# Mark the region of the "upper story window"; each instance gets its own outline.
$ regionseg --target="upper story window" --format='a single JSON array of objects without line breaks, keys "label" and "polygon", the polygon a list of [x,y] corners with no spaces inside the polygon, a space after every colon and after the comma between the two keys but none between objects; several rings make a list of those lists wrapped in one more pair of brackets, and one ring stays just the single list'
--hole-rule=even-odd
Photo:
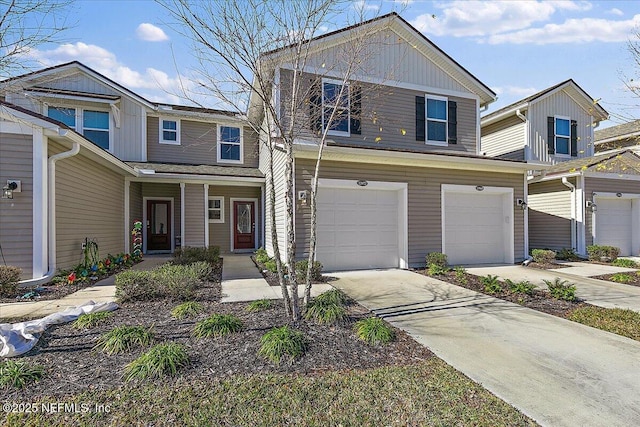
[{"label": "upper story window", "polygon": [[560,116],[554,116],[552,117],[548,117],[548,133],[547,137],[548,141],[548,153],[560,157],[577,157],[578,153],[577,146],[577,121],[568,117]]},{"label": "upper story window", "polygon": [[447,144],[447,98],[432,96],[427,96],[426,101],[427,139],[426,143]]},{"label": "upper story window", "polygon": [[103,111],[79,108],[57,107],[48,107],[48,117],[59,121],[74,129],[96,145],[106,150],[110,149],[110,116],[108,111]]},{"label": "upper story window", "polygon": [[555,120],[555,150],[556,154],[561,155],[570,155],[570,139],[571,135],[570,130],[570,120],[566,118],[556,117]]},{"label": "upper story window", "polygon": [[322,84],[322,129],[330,128],[328,133],[332,135],[339,135],[350,136],[350,107],[349,86],[340,81],[324,80]]},{"label": "upper story window", "polygon": [[159,118],[159,125],[160,126],[159,133],[160,137],[159,142],[163,144],[167,144],[180,145],[180,121],[178,120],[165,119]]},{"label": "upper story window", "polygon": [[428,145],[446,146],[450,144],[457,144],[457,103],[445,97],[427,94],[423,96],[416,96],[415,100],[416,112],[416,141],[423,141]]},{"label": "upper story window", "polygon": [[242,133],[242,128],[237,127],[218,125],[217,157],[217,161],[221,163],[243,163]]}]

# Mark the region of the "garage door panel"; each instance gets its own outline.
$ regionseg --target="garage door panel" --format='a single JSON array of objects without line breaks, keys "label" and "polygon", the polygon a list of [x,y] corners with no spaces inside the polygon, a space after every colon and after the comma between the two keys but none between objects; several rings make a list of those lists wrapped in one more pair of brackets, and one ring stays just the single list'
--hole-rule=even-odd
[{"label": "garage door panel", "polygon": [[632,211],[632,201],[629,199],[610,199],[598,198],[596,203],[598,208],[596,212],[596,225],[595,229],[596,235],[595,243],[601,245],[608,245],[620,248],[620,255],[625,256],[632,255],[632,236],[633,232]]}]

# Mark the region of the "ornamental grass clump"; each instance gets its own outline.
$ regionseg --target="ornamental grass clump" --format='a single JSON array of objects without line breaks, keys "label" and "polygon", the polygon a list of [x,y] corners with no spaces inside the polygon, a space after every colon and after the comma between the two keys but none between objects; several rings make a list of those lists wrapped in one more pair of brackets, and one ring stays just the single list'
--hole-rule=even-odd
[{"label": "ornamental grass clump", "polygon": [[99,312],[84,314],[79,316],[77,320],[72,323],[72,327],[76,329],[89,329],[93,328],[111,318],[112,312],[103,311]]},{"label": "ornamental grass clump", "polygon": [[44,367],[37,365],[33,366],[24,361],[5,360],[0,363],[0,386],[5,387],[22,388],[28,384],[40,380],[44,374]]},{"label": "ornamental grass clump", "polygon": [[126,381],[164,377],[168,375],[173,376],[182,368],[189,365],[189,357],[185,347],[178,343],[169,342],[156,345],[126,366],[123,378]]},{"label": "ornamental grass clump", "polygon": [[387,344],[395,340],[395,334],[393,329],[385,322],[381,319],[376,317],[371,317],[359,321],[356,323],[354,328],[357,336],[368,344],[373,346],[380,344]]},{"label": "ornamental grass clump", "polygon": [[272,329],[263,335],[261,339],[261,346],[259,350],[259,354],[272,362],[279,365],[283,360],[288,360],[290,364],[297,358],[301,357],[305,352],[307,348],[307,342],[303,334],[287,325]]},{"label": "ornamental grass clump", "polygon": [[102,335],[98,340],[94,349],[105,353],[109,355],[128,351],[137,346],[141,347],[150,345],[154,339],[154,335],[150,328],[146,328],[141,326],[120,326]]},{"label": "ornamental grass clump", "polygon": [[194,301],[188,301],[183,303],[182,303],[173,308],[171,314],[175,319],[180,320],[187,318],[192,318],[203,312],[204,308],[202,304],[198,302]]},{"label": "ornamental grass clump", "polygon": [[259,312],[270,309],[273,305],[271,300],[266,299],[263,299],[259,300],[252,301],[247,305],[246,310],[246,311],[254,313]]},{"label": "ornamental grass clump", "polygon": [[197,323],[192,334],[198,338],[222,337],[239,332],[242,330],[243,325],[240,319],[232,315],[226,315],[214,314],[207,318]]}]

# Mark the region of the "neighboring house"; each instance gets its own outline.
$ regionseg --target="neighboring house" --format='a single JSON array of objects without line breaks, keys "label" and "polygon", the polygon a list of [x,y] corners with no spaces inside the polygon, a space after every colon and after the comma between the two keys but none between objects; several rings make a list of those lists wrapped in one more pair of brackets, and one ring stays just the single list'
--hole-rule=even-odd
[{"label": "neighboring house", "polygon": [[595,152],[602,152],[614,149],[628,148],[636,150],[640,150],[640,120],[636,120],[634,121],[595,131]]},{"label": "neighboring house", "polygon": [[[0,242],[6,262],[23,268],[25,279],[36,279],[46,276],[48,270],[76,265],[82,258],[82,244],[86,238],[96,240],[102,255],[130,250],[130,231],[136,218],[143,220],[144,253],[172,252],[178,246],[220,246],[222,253],[243,250],[251,251],[262,245],[262,204],[264,176],[258,169],[257,138],[240,115],[225,111],[152,103],[78,62],[71,62],[1,82],[0,94],[4,96],[0,126],[0,181],[3,185],[9,180],[21,180],[22,192],[16,192],[12,200],[0,199]],[[58,161],[54,172],[47,160],[54,154],[68,149],[75,141],[82,147],[76,156]],[[54,214],[46,206],[55,195],[57,207]],[[47,188],[47,176],[55,173],[55,186]],[[57,228],[55,239],[40,231]],[[55,258],[46,263],[47,253]]]},{"label": "neighboring house", "polygon": [[[517,203],[525,198],[528,165],[522,162],[483,158],[480,154],[480,109],[495,100],[495,93],[395,13],[310,40],[311,50],[301,79],[309,82],[309,97],[296,118],[300,136],[294,147],[295,198],[295,230],[298,258],[307,255],[310,228],[310,209],[304,197],[309,191],[319,140],[318,135],[327,124],[323,107],[333,107],[343,78],[339,58],[344,56],[344,50],[353,50],[354,32],[366,32],[370,44],[351,79],[338,108],[346,113],[332,124],[320,169],[317,221],[317,258],[328,270],[424,266],[427,252],[445,252],[452,264],[489,263],[513,263],[526,257],[526,213]],[[265,55],[265,64],[274,64],[274,69],[264,71],[276,75],[274,87],[279,100],[291,99],[289,50],[282,49]],[[279,244],[283,246],[287,232],[284,208],[284,155],[275,143],[274,150],[275,203]],[[260,170],[269,174],[268,150],[266,144],[261,144]],[[270,228],[268,223],[265,242],[269,255],[273,252]],[[270,119],[257,115],[248,118],[257,122]],[[278,112],[283,118],[287,110],[283,101]]]}]

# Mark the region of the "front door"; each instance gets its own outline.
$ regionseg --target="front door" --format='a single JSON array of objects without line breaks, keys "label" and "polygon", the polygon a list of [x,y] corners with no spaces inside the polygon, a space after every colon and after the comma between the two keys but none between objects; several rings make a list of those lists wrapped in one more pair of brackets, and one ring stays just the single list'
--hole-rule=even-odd
[{"label": "front door", "polygon": [[255,249],[255,239],[254,235],[255,225],[255,202],[251,201],[233,201],[234,223],[234,250],[241,249]]},{"label": "front door", "polygon": [[148,251],[171,251],[171,202],[162,200],[147,200],[147,216],[146,220],[147,232],[147,244],[146,246]]}]

